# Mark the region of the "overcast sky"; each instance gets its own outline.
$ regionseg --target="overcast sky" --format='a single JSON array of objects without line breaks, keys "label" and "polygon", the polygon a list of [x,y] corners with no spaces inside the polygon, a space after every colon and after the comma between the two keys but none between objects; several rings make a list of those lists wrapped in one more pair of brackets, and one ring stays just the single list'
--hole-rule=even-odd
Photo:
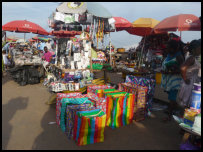
[{"label": "overcast sky", "polygon": [[[126,19],[131,22],[132,22],[141,17],[152,18],[160,21],[167,17],[179,14],[193,14],[197,16],[201,16],[201,2],[98,2],[108,9],[112,15],[118,17],[122,17]],[[48,31],[52,31],[48,26],[48,18],[52,12],[54,12],[56,8],[59,4],[54,2],[3,2],[2,7],[2,25],[8,22],[15,20],[23,20],[25,19],[38,24]],[[123,47],[136,44],[140,41],[141,37],[135,35],[131,35],[124,31],[116,32],[111,33],[112,43],[117,47]],[[190,31],[186,31],[182,32],[182,42],[188,42],[192,40],[201,38],[201,32],[197,31],[196,32]],[[23,38],[22,34],[13,33],[11,32],[6,32],[10,35],[15,35]],[[29,38],[36,35],[33,34],[26,34],[25,36]],[[179,31],[175,33],[179,35]]]}]

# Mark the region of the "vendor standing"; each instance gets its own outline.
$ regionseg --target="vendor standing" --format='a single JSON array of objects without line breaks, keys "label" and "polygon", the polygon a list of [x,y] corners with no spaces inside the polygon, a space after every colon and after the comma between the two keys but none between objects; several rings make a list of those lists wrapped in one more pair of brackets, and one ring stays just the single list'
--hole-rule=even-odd
[{"label": "vendor standing", "polygon": [[181,88],[179,94],[180,102],[179,104],[185,108],[189,108],[190,107],[192,91],[193,89],[193,84],[201,82],[201,78],[200,80],[201,74],[201,39],[199,40],[194,40],[189,44],[188,49],[190,53],[190,54],[186,59],[186,60],[182,66],[181,69],[181,74],[183,79],[182,81]]},{"label": "vendor standing", "polygon": [[168,115],[165,119],[164,117],[164,121],[170,121],[173,113],[177,104],[176,101],[177,95],[180,88],[181,80],[182,80],[180,72],[180,68],[183,62],[184,62],[184,58],[183,58],[180,46],[180,41],[174,40],[172,39],[171,41],[170,39],[167,45],[167,50],[168,54],[165,60],[163,61],[162,66],[162,75],[161,86],[168,94],[168,98],[170,102],[168,109]]},{"label": "vendor standing", "polygon": [[48,49],[45,45],[44,49],[44,53],[45,52],[43,56],[42,55],[42,59],[47,60],[45,61],[50,62],[52,57],[52,53],[49,51],[48,50]]},{"label": "vendor standing", "polygon": [[50,42],[50,38],[46,43],[46,45],[49,51],[52,51],[52,46]]}]

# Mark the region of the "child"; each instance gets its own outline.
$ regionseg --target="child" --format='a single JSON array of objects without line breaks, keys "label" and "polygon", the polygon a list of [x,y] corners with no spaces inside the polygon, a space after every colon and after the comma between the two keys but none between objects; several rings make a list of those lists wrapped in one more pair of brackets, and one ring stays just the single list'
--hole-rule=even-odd
[{"label": "child", "polygon": [[8,67],[10,64],[10,62],[8,58],[8,54],[6,54],[6,50],[4,50],[2,51],[3,61],[5,69],[8,69]]}]

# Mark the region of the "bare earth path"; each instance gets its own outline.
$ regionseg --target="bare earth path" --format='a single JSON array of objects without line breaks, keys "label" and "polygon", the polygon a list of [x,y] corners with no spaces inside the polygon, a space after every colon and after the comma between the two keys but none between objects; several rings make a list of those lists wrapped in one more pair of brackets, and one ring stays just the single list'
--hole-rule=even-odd
[{"label": "bare earth path", "polygon": [[105,142],[84,146],[77,146],[74,141],[68,140],[65,134],[54,124],[47,124],[50,122],[55,122],[55,105],[48,105],[44,104],[50,99],[51,95],[42,84],[22,86],[20,86],[6,75],[2,79],[2,149],[10,150],[21,149],[26,150],[37,149],[60,150],[77,150],[106,149],[106,150],[121,149],[150,150],[148,149],[157,150],[172,150],[179,149],[179,145],[181,141],[181,136],[179,133],[179,126],[173,121],[169,123],[165,124],[160,121],[164,115],[163,112],[153,112],[152,117],[140,122],[135,123],[113,130],[109,128],[105,128]]}]

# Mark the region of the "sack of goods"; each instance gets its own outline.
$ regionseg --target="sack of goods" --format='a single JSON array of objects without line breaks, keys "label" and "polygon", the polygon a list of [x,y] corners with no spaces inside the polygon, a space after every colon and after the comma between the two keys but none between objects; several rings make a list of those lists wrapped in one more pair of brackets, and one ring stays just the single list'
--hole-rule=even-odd
[{"label": "sack of goods", "polygon": [[135,95],[129,93],[123,92],[118,92],[114,93],[111,93],[107,94],[107,118],[106,125],[112,128],[112,129],[127,125],[131,123],[132,123],[133,119],[133,115],[134,105]]},{"label": "sack of goods", "polygon": [[129,93],[131,93],[135,95],[134,106],[135,104],[134,109],[134,120],[136,121],[140,121],[145,119],[146,113],[147,97],[148,88],[146,87],[144,87],[140,85],[129,83],[120,83],[119,86],[119,90],[121,91],[125,91]]},{"label": "sack of goods", "polygon": [[69,105],[84,105],[84,107],[88,107],[87,108],[91,106],[92,104],[93,103],[89,100],[87,99],[89,98],[63,98],[61,101],[62,105],[61,106],[61,113],[60,118],[61,116],[60,121],[60,126],[63,132],[65,132],[66,124],[66,107]]},{"label": "sack of goods", "polygon": [[104,131],[106,120],[106,114],[102,111],[99,109],[94,109],[96,110],[84,111],[78,111],[76,114],[76,116],[74,126],[73,138],[79,146],[84,145],[96,143],[103,142],[104,140]]},{"label": "sack of goods", "polygon": [[77,93],[57,93],[56,102],[56,122],[58,126],[60,126],[61,110],[62,102],[60,101],[64,98],[80,98],[84,96],[79,92]]},{"label": "sack of goods", "polygon": [[67,104],[66,111],[66,119],[65,117],[66,121],[65,123],[66,129],[65,127],[65,132],[68,137],[68,139],[73,139],[73,131],[74,127],[75,117],[77,111],[86,111],[95,109],[95,107],[92,107],[90,103],[86,103],[82,104],[68,105]]}]

